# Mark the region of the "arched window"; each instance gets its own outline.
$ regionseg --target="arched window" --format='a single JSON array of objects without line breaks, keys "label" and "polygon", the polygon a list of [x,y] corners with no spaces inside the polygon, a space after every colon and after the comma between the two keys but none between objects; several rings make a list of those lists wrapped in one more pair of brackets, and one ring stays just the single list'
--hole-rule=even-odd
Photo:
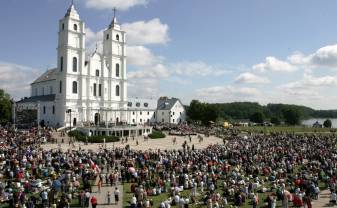
[{"label": "arched window", "polygon": [[52,113],[55,114],[55,106],[53,105],[52,109]]},{"label": "arched window", "polygon": [[73,57],[73,72],[77,72],[77,58],[75,57]]},{"label": "arched window", "polygon": [[43,114],[46,114],[46,108],[47,107],[43,106]]},{"label": "arched window", "polygon": [[74,24],[74,30],[77,31],[77,24]]},{"label": "arched window", "polygon": [[62,93],[62,81],[60,81],[59,84],[59,93]]},{"label": "arched window", "polygon": [[106,40],[110,39],[109,38],[109,34],[106,35]]},{"label": "arched window", "polygon": [[119,85],[116,85],[116,93],[115,91],[117,97],[118,96],[120,95],[120,89]]},{"label": "arched window", "polygon": [[62,26],[62,30],[64,30],[65,26],[63,22]]},{"label": "arched window", "polygon": [[119,41],[119,35],[117,33],[116,38],[116,40]]},{"label": "arched window", "polygon": [[119,64],[117,62],[116,67],[116,77],[119,77]]},{"label": "arched window", "polygon": [[73,81],[72,86],[72,92],[75,94],[77,94],[77,82],[75,81]]},{"label": "arched window", "polygon": [[63,57],[61,55],[60,60],[60,70],[62,73],[63,69]]},{"label": "arched window", "polygon": [[96,72],[96,76],[99,76],[99,70],[97,68]]}]

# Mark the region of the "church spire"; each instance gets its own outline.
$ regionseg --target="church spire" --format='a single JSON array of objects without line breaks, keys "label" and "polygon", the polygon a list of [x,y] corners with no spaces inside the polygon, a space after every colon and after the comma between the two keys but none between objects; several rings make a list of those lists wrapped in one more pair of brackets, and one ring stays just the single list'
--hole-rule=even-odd
[{"label": "church spire", "polygon": [[65,17],[73,16],[74,17],[78,17],[79,19],[79,16],[75,8],[74,4],[74,0],[71,0],[71,4],[67,11],[65,15]]},{"label": "church spire", "polygon": [[112,21],[109,26],[109,30],[110,28],[114,28],[116,24],[117,26],[118,24],[116,16],[116,8],[113,9],[114,15]]}]

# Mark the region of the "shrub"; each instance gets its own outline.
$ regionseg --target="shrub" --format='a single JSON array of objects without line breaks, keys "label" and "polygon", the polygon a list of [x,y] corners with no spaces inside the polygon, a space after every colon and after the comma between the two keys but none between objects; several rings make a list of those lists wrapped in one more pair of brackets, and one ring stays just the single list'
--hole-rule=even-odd
[{"label": "shrub", "polygon": [[116,142],[120,141],[120,138],[116,136],[102,136],[104,135],[90,136],[92,137],[87,136],[83,133],[79,131],[75,130],[73,131],[71,131],[67,134],[71,137],[75,137],[75,138],[77,141],[86,142],[87,138],[88,139],[88,143],[104,143],[104,137],[106,143],[112,142]]},{"label": "shrub", "polygon": [[151,134],[147,135],[152,139],[154,139],[165,138],[166,136],[163,132],[159,131],[153,130]]}]

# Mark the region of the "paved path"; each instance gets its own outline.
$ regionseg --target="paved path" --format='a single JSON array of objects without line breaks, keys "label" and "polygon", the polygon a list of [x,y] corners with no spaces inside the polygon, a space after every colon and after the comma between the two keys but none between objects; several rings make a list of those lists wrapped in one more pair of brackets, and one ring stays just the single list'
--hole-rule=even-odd
[{"label": "paved path", "polygon": [[[97,184],[99,179],[99,177],[97,176],[94,187],[93,186],[91,196],[96,196],[97,198],[98,203],[97,208],[122,208],[123,206],[123,187],[118,181],[117,186],[118,188],[120,192],[119,196],[119,200],[118,204],[116,204],[114,194],[115,188],[116,186],[110,186],[110,184],[105,184],[105,182],[101,188],[100,192],[98,192],[98,188]],[[111,205],[107,204],[107,195],[108,191],[110,191],[111,197]],[[106,174],[106,171],[104,171],[103,174]]]},{"label": "paved path", "polygon": [[[182,144],[186,141],[189,146],[194,145],[195,149],[202,149],[212,144],[223,144],[223,140],[219,138],[212,136],[208,137],[204,137],[203,142],[199,142],[197,136],[192,136],[192,142],[189,142],[188,137],[180,136],[171,136],[167,135],[166,138],[160,139],[149,139],[145,142],[143,137],[139,137],[134,140],[128,138],[128,143],[115,142],[115,144],[111,143],[106,144],[107,148],[120,147],[125,147],[126,145],[130,145],[131,149],[140,150],[147,150],[151,149],[153,150],[158,149],[165,150],[182,149]],[[86,145],[83,143],[75,142],[74,145],[76,146],[69,146],[69,142],[65,142],[59,145],[63,150],[74,149],[79,149],[79,145],[82,149],[86,149],[95,151],[99,149],[102,144],[90,144]],[[59,148],[58,144],[43,144],[42,148],[47,150]],[[175,144],[172,143],[173,138],[176,138],[177,143]],[[138,146],[136,141],[138,140]]]},{"label": "paved path", "polygon": [[321,190],[320,196],[318,200],[314,200],[313,203],[313,207],[317,208],[330,207],[337,207],[337,206],[331,206],[329,202],[330,200],[330,191],[328,190],[323,190],[322,192]]}]

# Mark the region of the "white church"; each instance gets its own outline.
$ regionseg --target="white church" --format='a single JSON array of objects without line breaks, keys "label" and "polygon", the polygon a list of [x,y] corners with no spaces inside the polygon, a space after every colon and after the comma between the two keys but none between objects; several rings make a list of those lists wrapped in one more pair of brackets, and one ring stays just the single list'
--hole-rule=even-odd
[{"label": "white church", "polygon": [[49,70],[36,79],[31,85],[31,97],[19,101],[15,104],[17,109],[23,109],[36,108],[38,113],[37,118],[38,123],[49,126],[58,127],[64,127],[68,126],[82,128],[87,132],[93,134],[116,135],[121,136],[126,134],[131,135],[132,133],[137,135],[152,131],[149,125],[157,122],[164,123],[172,123],[177,124],[185,121],[186,113],[183,105],[179,99],[163,97],[158,100],[146,99],[128,99],[127,95],[126,50],[126,34],[118,23],[114,15],[112,22],[104,32],[103,39],[103,53],[96,51],[87,57],[85,45],[85,24],[81,19],[73,4],[72,4],[63,18],[59,21],[57,55],[57,67]]}]

